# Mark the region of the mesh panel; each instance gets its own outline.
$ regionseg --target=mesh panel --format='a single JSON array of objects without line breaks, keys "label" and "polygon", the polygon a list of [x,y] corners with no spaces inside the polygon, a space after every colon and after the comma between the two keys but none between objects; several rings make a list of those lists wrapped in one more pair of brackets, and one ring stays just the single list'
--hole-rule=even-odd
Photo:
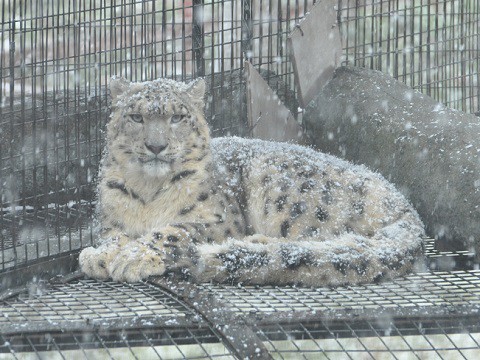
[{"label": "mesh panel", "polygon": [[216,296],[220,296],[225,301],[236,311],[240,313],[265,313],[303,311],[321,312],[326,311],[365,309],[384,310],[392,308],[398,309],[416,307],[445,306],[480,305],[480,270],[467,271],[421,273],[383,284],[371,284],[363,286],[333,289],[323,288],[316,289],[288,287],[249,287],[202,285],[204,289],[209,291]]},{"label": "mesh panel", "polygon": [[378,319],[345,321],[328,321],[312,324],[297,324],[275,325],[257,330],[261,339],[264,340],[273,357],[283,358],[334,359],[423,359],[427,358],[446,359],[473,359],[479,356],[480,330],[477,317],[473,322],[470,318],[454,317],[449,317],[444,319],[428,320],[392,319],[385,323]]},{"label": "mesh panel", "polygon": [[[68,2],[53,0],[39,3],[32,1],[22,2],[13,0],[2,2],[0,41],[0,224],[1,271],[32,260],[79,248],[91,242],[93,231],[88,219],[89,208],[94,205],[95,181],[103,145],[104,127],[108,119],[110,103],[107,86],[111,76],[120,75],[134,81],[166,77],[187,81],[203,75],[207,83],[207,99],[206,116],[210,123],[213,135],[248,135],[243,62],[247,57],[259,67],[263,76],[293,111],[297,110],[291,68],[285,43],[289,30],[304,14],[313,1],[303,3],[255,2],[254,6],[248,1],[141,1]],[[79,209],[77,213],[70,211],[73,207]]]},{"label": "mesh panel", "polygon": [[424,0],[340,0],[340,15],[345,52],[345,62],[349,64],[383,71],[416,89],[454,108],[468,112],[480,111],[478,86],[479,80],[479,35],[478,26],[480,6],[477,1],[465,0],[440,0],[436,1]]},{"label": "mesh panel", "polygon": [[[480,270],[418,272],[394,281],[350,287],[326,288],[279,287],[253,287],[180,283],[158,279],[148,283],[126,284],[88,280],[72,280],[64,284],[43,282],[33,283],[17,294],[4,299],[0,307],[0,332],[3,337],[0,353],[34,353],[40,356],[94,356],[140,358],[147,355],[156,358],[212,358],[233,356],[226,347],[227,336],[241,337],[238,323],[253,329],[247,344],[261,344],[273,357],[284,358],[354,358],[361,355],[376,359],[412,357],[421,359],[428,357],[447,359],[454,357],[475,358],[479,353],[480,330],[478,308],[480,304]],[[246,339],[232,344],[240,347],[247,343]],[[432,263],[438,259],[432,250],[430,257]],[[228,328],[235,330],[228,336]]]},{"label": "mesh panel", "polygon": [[[22,334],[9,337],[0,335],[0,339],[5,340],[4,345],[0,347],[0,351],[6,350],[10,352],[9,357],[20,358],[29,357],[55,359],[89,359],[93,358],[110,359],[228,359],[234,358],[225,347],[220,343],[218,338],[209,331],[194,329],[173,330],[169,329],[137,329],[128,330],[101,332],[79,332],[39,334],[26,332]],[[0,353],[0,358],[4,355]]]},{"label": "mesh panel", "polygon": [[134,285],[118,283],[104,283],[84,280],[50,288],[44,283],[29,286],[28,291],[17,296],[13,302],[7,301],[8,307],[3,307],[0,324],[21,324],[27,321],[42,321],[46,322],[83,320],[94,321],[105,319],[114,319],[139,316],[175,317],[188,315],[193,316],[191,312],[185,313],[185,308],[174,301],[164,292],[155,287],[146,284]]},{"label": "mesh panel", "polygon": [[199,358],[231,358],[230,354],[214,331],[205,324],[196,312],[184,306],[180,301],[158,287],[145,283],[132,285],[109,282],[98,282],[86,280],[82,280],[54,286],[44,283],[29,286],[27,290],[12,298],[4,301],[1,307],[0,328],[3,335],[0,357],[2,352],[21,353],[32,353],[40,357],[44,356],[49,358],[94,357],[117,358]]}]

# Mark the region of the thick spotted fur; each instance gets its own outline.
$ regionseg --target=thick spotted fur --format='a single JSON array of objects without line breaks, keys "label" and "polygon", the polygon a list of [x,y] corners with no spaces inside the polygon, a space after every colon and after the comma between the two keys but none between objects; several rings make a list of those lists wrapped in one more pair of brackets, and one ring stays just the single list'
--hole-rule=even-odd
[{"label": "thick spotted fur", "polygon": [[80,266],[87,275],[95,278],[134,282],[155,275],[176,272],[200,282],[210,281],[251,284],[300,284],[312,286],[352,284],[372,282],[409,273],[422,251],[423,226],[414,209],[387,181],[377,174],[334,157],[294,145],[236,138],[220,138],[211,140],[203,114],[205,85],[202,80],[187,84],[164,79],[141,83],[130,83],[123,79],[113,79],[111,83],[113,102],[112,116],[107,129],[107,143],[100,174],[98,214],[102,229],[98,247],[85,248],[80,255]]}]

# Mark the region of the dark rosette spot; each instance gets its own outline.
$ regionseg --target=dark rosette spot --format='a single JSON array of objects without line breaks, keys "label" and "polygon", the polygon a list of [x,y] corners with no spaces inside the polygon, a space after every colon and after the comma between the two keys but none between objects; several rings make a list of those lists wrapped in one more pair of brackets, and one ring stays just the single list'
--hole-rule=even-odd
[{"label": "dark rosette spot", "polygon": [[306,202],[302,201],[303,202],[298,202],[293,204],[290,211],[290,217],[293,219],[295,219],[301,215],[306,212],[307,208]]},{"label": "dark rosette spot", "polygon": [[315,210],[315,215],[318,220],[322,222],[328,220],[329,216],[328,212],[320,206],[317,206]]},{"label": "dark rosette spot", "polygon": [[289,224],[288,220],[286,220],[281,224],[280,229],[280,233],[282,237],[287,237],[289,232],[290,226],[290,222]]},{"label": "dark rosette spot", "polygon": [[314,256],[311,251],[300,246],[292,245],[290,244],[282,246],[280,250],[280,254],[282,261],[283,266],[289,269],[296,269],[302,266],[310,266],[314,265],[315,261]]},{"label": "dark rosette spot", "polygon": [[173,235],[169,235],[168,237],[167,235],[167,240],[170,242],[178,242],[179,240],[179,238],[178,237]]},{"label": "dark rosette spot", "polygon": [[225,267],[226,271],[230,274],[234,274],[240,270],[245,268],[249,269],[254,267],[258,267],[267,266],[269,262],[267,252],[263,251],[259,252],[255,252],[244,248],[236,248],[227,252],[216,255],[222,262]]},{"label": "dark rosette spot", "polygon": [[317,183],[313,180],[309,179],[301,184],[299,190],[300,193],[304,193],[314,188],[316,184]]},{"label": "dark rosette spot", "polygon": [[338,260],[331,261],[335,269],[336,270],[340,272],[345,276],[349,267],[349,263],[341,260],[336,259]]},{"label": "dark rosette spot", "polygon": [[362,215],[364,213],[365,203],[362,201],[356,201],[352,203],[353,212],[358,215]]},{"label": "dark rosette spot", "polygon": [[288,198],[288,195],[284,194],[285,195],[281,195],[275,200],[275,204],[277,208],[278,213],[279,212],[283,210]]},{"label": "dark rosette spot", "polygon": [[191,205],[180,210],[179,215],[185,215],[189,213],[194,209],[195,209],[196,205],[194,204]]},{"label": "dark rosette spot", "polygon": [[202,192],[202,194],[201,192],[197,198],[198,201],[203,201],[207,200],[209,196],[208,193],[204,192]]}]

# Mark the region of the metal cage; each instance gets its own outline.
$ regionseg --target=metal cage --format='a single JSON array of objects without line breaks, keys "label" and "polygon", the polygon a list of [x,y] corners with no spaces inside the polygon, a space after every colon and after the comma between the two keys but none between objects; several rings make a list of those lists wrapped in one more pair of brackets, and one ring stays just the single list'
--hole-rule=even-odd
[{"label": "metal cage", "polygon": [[[229,358],[233,357],[318,358],[440,358],[477,358],[480,353],[479,305],[480,293],[478,265],[470,252],[439,253],[430,240],[427,250],[431,270],[389,283],[350,288],[322,289],[196,285],[163,278],[137,284],[123,284],[85,280],[76,272],[78,250],[93,243],[94,233],[95,180],[103,145],[103,131],[109,115],[109,77],[119,74],[137,82],[165,76],[186,81],[202,75],[208,87],[206,114],[213,135],[250,135],[246,117],[244,61],[250,61],[295,116],[300,114],[287,36],[315,3],[311,0],[226,0],[140,1],[136,0],[66,1],[5,0],[1,2],[0,67],[0,358],[48,357],[53,358]],[[474,0],[337,0],[337,18],[343,41],[342,63],[381,70],[452,107],[471,113],[479,111],[479,43],[480,4]]]}]

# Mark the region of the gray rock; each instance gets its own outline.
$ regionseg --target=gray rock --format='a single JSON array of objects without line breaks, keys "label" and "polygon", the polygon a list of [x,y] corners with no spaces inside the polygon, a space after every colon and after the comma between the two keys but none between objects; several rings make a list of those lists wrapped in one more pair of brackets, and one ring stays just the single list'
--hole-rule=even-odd
[{"label": "gray rock", "polygon": [[333,78],[307,107],[303,119],[312,143],[321,150],[343,157],[356,163],[362,163],[378,171],[395,184],[407,196],[418,211],[426,226],[428,234],[439,239],[440,249],[470,249],[473,244],[480,251],[480,122],[478,117],[447,108],[433,99],[414,91],[407,86],[380,72],[358,68],[343,67],[336,70]]}]

